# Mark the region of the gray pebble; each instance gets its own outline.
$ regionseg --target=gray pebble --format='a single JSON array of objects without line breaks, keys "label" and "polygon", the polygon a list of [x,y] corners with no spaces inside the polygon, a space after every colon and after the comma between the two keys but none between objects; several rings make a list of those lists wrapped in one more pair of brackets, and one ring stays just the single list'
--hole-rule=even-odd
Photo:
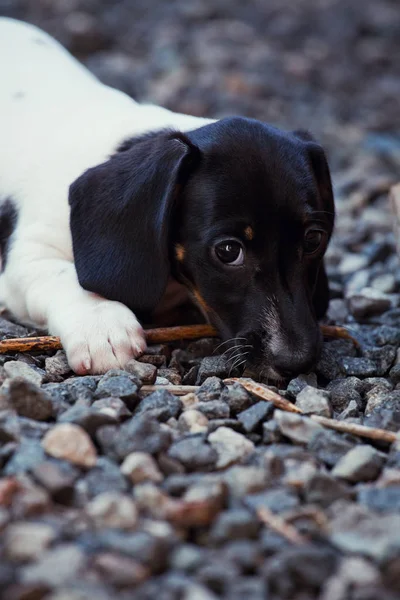
[{"label": "gray pebble", "polygon": [[140,381],[132,375],[129,376],[126,374],[111,376],[109,373],[99,381],[95,394],[95,398],[114,397],[118,397],[125,402],[129,409],[133,410],[137,405],[139,401],[138,391],[140,387]]},{"label": "gray pebble", "polygon": [[332,470],[332,475],[355,483],[356,482],[373,480],[377,478],[383,466],[385,458],[383,454],[374,449],[372,446],[360,444],[352,449],[339,460]]},{"label": "gray pebble", "polygon": [[331,467],[332,467],[350,450],[354,447],[354,444],[349,441],[343,436],[333,431],[321,428],[313,437],[308,444],[309,451],[316,455],[319,460]]},{"label": "gray pebble", "polygon": [[196,385],[200,385],[209,377],[215,376],[221,379],[227,378],[229,375],[230,366],[224,358],[220,356],[211,356],[203,358],[198,373]]},{"label": "gray pebble", "polygon": [[330,392],[325,390],[318,389],[308,385],[297,395],[296,402],[296,406],[305,414],[316,414],[321,416],[330,417],[332,416],[332,410],[330,402]]},{"label": "gray pebble", "polygon": [[157,367],[149,363],[145,363],[138,361],[132,358],[125,366],[126,371],[134,375],[144,384],[154,384],[157,376]]},{"label": "gray pebble", "polygon": [[178,398],[173,395],[166,389],[157,390],[152,393],[141,400],[135,411],[135,415],[141,415],[145,414],[158,420],[164,422],[171,418],[177,418],[182,410],[182,403]]},{"label": "gray pebble", "polygon": [[209,420],[214,419],[225,419],[229,418],[230,414],[230,410],[228,404],[220,400],[211,400],[206,402],[200,402],[196,404],[196,410],[204,414]]},{"label": "gray pebble", "polygon": [[43,391],[34,384],[29,381],[17,378],[10,381],[8,393],[8,401],[10,406],[20,415],[34,420],[43,421],[49,420],[53,415],[53,405],[50,397]]},{"label": "gray pebble", "polygon": [[187,436],[173,443],[169,449],[168,456],[178,461],[184,466],[187,471],[207,471],[214,467],[217,461],[218,457],[216,450],[206,443],[203,435],[196,434],[194,435]]},{"label": "gray pebble", "polygon": [[364,319],[368,317],[381,314],[390,308],[392,304],[390,299],[387,295],[372,288],[365,287],[358,293],[352,295],[348,297],[349,308],[351,312],[356,319]]},{"label": "gray pebble", "polygon": [[171,434],[166,430],[161,428],[160,424],[156,420],[151,418],[146,415],[135,416],[125,422],[119,427],[111,425],[102,427],[97,430],[96,435],[97,440],[104,453],[118,460],[122,460],[130,453],[136,451],[141,451],[153,454],[166,450],[169,446],[171,441]]},{"label": "gray pebble", "polygon": [[265,420],[272,415],[274,409],[273,405],[269,403],[264,401],[260,401],[243,411],[238,414],[237,418],[242,425],[244,430],[248,433],[254,432],[258,427],[260,427]]}]

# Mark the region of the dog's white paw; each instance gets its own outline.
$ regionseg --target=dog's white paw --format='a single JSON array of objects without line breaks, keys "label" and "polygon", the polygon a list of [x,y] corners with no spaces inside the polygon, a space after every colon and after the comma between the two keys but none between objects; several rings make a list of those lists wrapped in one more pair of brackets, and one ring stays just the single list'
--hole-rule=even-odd
[{"label": "dog's white paw", "polygon": [[90,373],[95,374],[100,374],[115,368],[124,368],[129,360],[136,357],[146,349],[146,343],[143,330],[135,316],[126,306],[118,302],[106,300],[92,295],[86,302],[78,303],[68,308],[66,312],[59,313],[50,325],[51,332],[60,336],[70,366],[74,372],[81,375]]}]

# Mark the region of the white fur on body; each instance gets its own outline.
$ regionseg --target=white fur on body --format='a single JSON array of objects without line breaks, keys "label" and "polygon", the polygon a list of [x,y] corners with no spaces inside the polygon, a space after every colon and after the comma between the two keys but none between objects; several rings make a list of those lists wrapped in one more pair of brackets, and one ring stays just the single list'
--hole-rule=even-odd
[{"label": "white fur on body", "polygon": [[134,314],[124,305],[87,292],[79,285],[73,259],[69,219],[68,190],[71,183],[87,169],[105,161],[124,139],[149,131],[169,127],[189,131],[210,121],[174,113],[156,106],[140,105],[123,93],[102,84],[51,37],[34,26],[7,18],[0,18],[0,203],[10,198],[18,211],[18,221],[8,250],[6,267],[0,278],[0,299],[20,320],[32,322],[61,337],[70,365],[77,373],[100,372],[124,366],[128,360],[143,351],[146,345],[142,329]]}]

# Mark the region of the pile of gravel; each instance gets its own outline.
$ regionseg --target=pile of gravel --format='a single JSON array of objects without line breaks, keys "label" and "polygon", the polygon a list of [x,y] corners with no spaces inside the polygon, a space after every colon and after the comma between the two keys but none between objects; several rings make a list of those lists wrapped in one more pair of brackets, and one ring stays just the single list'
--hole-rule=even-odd
[{"label": "pile of gravel", "polygon": [[[400,595],[400,440],[390,444],[376,443],[328,430],[304,417],[276,409],[236,384],[225,385],[231,366],[215,352],[218,340],[203,339],[176,347],[155,345],[138,361],[131,361],[126,371],[113,370],[102,376],[73,377],[62,350],[53,355],[1,356],[0,433],[0,589],[5,600],[160,599],[298,600],[319,599],[395,600]],[[331,302],[328,322],[347,325],[360,342],[359,350],[347,339],[326,342],[315,372],[295,378],[280,392],[305,412],[394,431],[400,429],[400,288],[390,235],[381,224],[382,239],[371,240],[373,228],[366,221],[356,224],[364,233],[345,241],[345,231],[340,231],[328,261],[335,297]],[[2,318],[0,322],[1,338],[34,333]],[[167,387],[181,384],[197,386],[195,391],[176,397]],[[164,387],[150,393],[146,387],[154,383]],[[263,522],[265,508],[273,526]],[[353,259],[358,265],[354,271],[349,270]]]}]

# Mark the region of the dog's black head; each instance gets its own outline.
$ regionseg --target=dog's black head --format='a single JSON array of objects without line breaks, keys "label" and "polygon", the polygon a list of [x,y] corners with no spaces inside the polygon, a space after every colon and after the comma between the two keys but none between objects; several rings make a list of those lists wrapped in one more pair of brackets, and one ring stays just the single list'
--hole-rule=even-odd
[{"label": "dog's black head", "polygon": [[322,259],[333,228],[334,208],[329,169],[322,149],[305,133],[286,134],[258,121],[235,117],[219,121],[188,133],[160,132],[127,142],[108,162],[88,170],[70,188],[71,226],[76,267],[81,286],[111,299],[121,301],[137,313],[154,309],[164,290],[170,273],[186,285],[203,311],[225,339],[235,338],[238,352],[237,358],[257,367],[272,379],[307,371],[317,359],[321,342],[317,319],[324,315],[328,301],[328,286]]}]

